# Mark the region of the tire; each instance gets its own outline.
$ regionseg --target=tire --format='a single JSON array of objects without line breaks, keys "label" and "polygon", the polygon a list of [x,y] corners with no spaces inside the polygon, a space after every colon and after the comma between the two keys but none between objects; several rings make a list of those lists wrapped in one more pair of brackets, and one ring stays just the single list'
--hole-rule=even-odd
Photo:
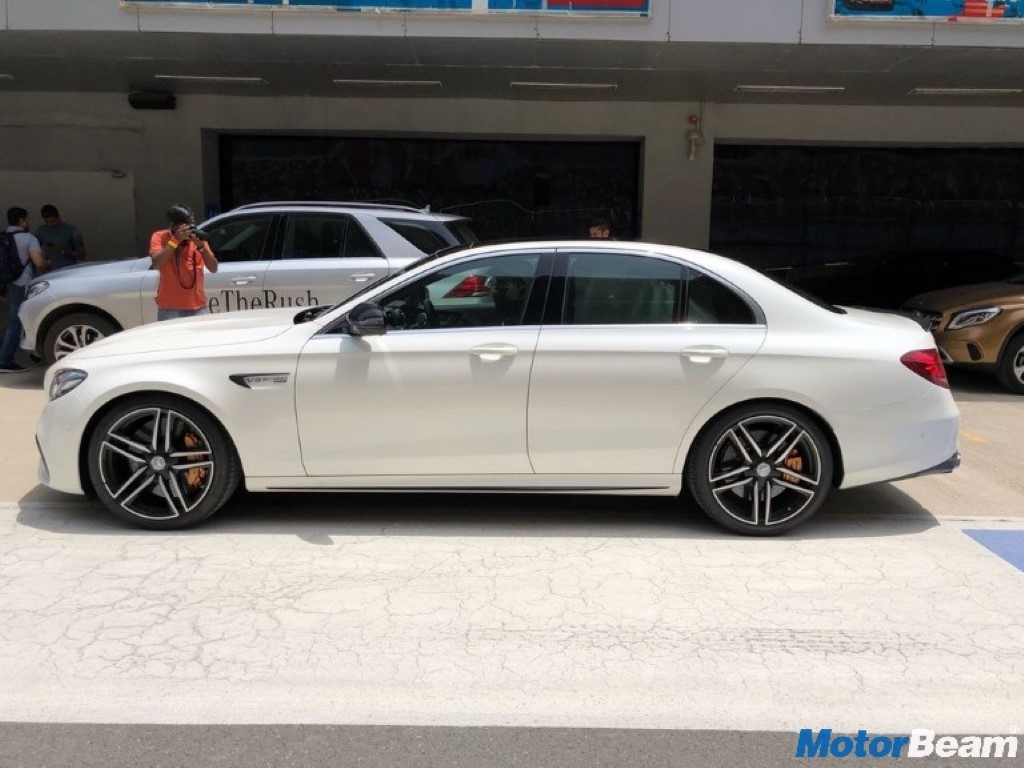
[{"label": "tire", "polygon": [[1024,394],[1024,331],[1020,331],[1011,338],[1004,348],[997,365],[997,377],[1000,383],[1011,392],[1018,394]]},{"label": "tire", "polygon": [[700,434],[690,451],[685,472],[686,484],[701,509],[718,524],[742,534],[758,536],[777,535],[800,525],[816,512],[829,492],[833,474],[833,455],[828,438],[816,422],[797,409],[785,406],[752,404],[729,411],[713,419]]},{"label": "tire", "polygon": [[132,397],[118,403],[101,417],[88,439],[87,468],[98,502],[117,517],[142,528],[168,530],[193,526],[217,512],[231,497],[240,482],[241,466],[236,451],[221,426],[204,411],[188,401],[167,395],[153,394]]},{"label": "tire", "polygon": [[121,330],[117,325],[102,316],[86,312],[70,314],[57,320],[47,332],[43,343],[42,354],[44,362],[48,366],[74,351]]}]

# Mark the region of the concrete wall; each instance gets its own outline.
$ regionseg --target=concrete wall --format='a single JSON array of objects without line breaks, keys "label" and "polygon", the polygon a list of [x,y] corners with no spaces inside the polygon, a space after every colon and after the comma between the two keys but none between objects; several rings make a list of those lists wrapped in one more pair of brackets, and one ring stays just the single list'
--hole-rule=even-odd
[{"label": "concrete wall", "polygon": [[[270,131],[357,135],[464,136],[523,138],[641,138],[644,143],[642,238],[703,248],[707,246],[714,142],[870,144],[1024,146],[1024,123],[1019,109],[986,109],[704,105],[704,142],[693,161],[687,159],[687,116],[700,110],[697,104],[493,101],[267,98],[181,96],[176,111],[132,111],[123,94],[8,94],[0,95],[0,167],[7,171],[65,172],[73,185],[75,172],[125,173],[135,178],[135,242],[141,251],[151,230],[163,223],[163,212],[171,201],[188,201],[201,212],[217,188],[215,143],[208,138],[217,132]],[[104,248],[115,249],[110,256],[124,256],[122,244],[90,238],[90,256],[100,258]],[[4,190],[3,208],[19,202],[15,192]],[[62,205],[60,194],[52,202]]]}]

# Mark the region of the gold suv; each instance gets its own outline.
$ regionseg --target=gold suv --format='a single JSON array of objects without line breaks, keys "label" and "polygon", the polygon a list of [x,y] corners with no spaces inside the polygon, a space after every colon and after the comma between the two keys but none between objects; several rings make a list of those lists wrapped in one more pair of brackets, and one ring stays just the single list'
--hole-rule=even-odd
[{"label": "gold suv", "polygon": [[918,295],[905,302],[902,309],[914,316],[934,334],[944,363],[992,370],[1004,387],[1015,393],[1024,394],[1024,273],[1001,281],[961,286]]}]

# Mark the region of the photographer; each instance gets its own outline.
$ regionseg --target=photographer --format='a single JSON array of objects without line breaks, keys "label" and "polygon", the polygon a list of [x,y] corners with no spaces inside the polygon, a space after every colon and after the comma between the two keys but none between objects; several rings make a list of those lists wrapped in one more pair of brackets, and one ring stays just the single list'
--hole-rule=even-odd
[{"label": "photographer", "polygon": [[204,273],[207,268],[211,272],[218,271],[218,262],[204,235],[195,229],[195,220],[192,210],[186,205],[176,204],[166,212],[170,227],[152,233],[150,244],[150,255],[153,266],[159,270],[160,276],[155,300],[158,308],[157,321],[208,313],[204,285]]}]

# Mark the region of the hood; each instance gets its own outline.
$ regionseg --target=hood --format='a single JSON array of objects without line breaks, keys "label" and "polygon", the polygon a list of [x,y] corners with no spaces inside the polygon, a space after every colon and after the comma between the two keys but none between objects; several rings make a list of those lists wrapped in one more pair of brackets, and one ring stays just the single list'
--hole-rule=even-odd
[{"label": "hood", "polygon": [[[46,281],[52,283],[58,282],[64,279],[73,280],[80,280],[90,277],[103,277],[116,274],[125,274],[135,271],[137,263],[143,259],[131,258],[115,261],[78,263],[47,272],[35,278],[33,282],[40,281]],[[145,261],[150,262],[149,257],[144,257]]]},{"label": "hood", "polygon": [[83,360],[120,355],[233,346],[261,341],[279,335],[294,326],[295,308],[279,308],[217,314],[155,322],[121,332],[100,340],[64,358],[61,363],[72,363],[76,360]]},{"label": "hood", "polygon": [[928,309],[936,311],[969,305],[976,305],[987,302],[1002,304],[1010,302],[1024,302],[1024,284],[999,281],[948,288],[918,295],[908,300],[904,306],[911,309]]}]

